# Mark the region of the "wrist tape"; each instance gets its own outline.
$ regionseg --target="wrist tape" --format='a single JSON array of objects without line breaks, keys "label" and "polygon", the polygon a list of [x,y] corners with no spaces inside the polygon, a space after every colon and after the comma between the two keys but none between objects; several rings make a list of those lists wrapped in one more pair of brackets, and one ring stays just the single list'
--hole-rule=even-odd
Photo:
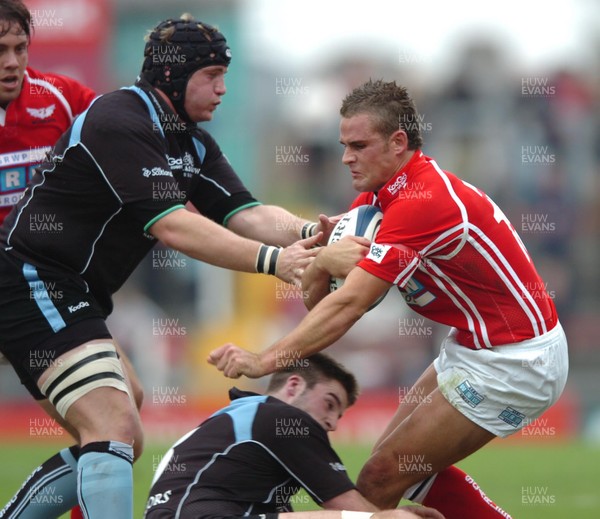
[{"label": "wrist tape", "polygon": [[256,271],[259,273],[263,273],[271,275],[275,275],[276,273],[277,262],[279,254],[283,248],[273,246],[269,246],[262,244],[259,249],[256,261]]},{"label": "wrist tape", "polygon": [[317,224],[317,223],[312,222],[308,222],[303,225],[303,226],[301,230],[301,239],[305,239],[314,236],[316,230]]}]

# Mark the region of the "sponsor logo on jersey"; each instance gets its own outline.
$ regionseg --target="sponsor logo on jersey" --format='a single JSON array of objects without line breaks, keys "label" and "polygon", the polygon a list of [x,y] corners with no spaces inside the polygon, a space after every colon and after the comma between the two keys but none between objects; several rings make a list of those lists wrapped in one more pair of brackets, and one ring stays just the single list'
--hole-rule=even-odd
[{"label": "sponsor logo on jersey", "polygon": [[334,471],[345,472],[346,472],[346,468],[345,467],[342,463],[338,462],[330,462],[329,465]]},{"label": "sponsor logo on jersey", "polygon": [[425,287],[419,281],[412,277],[407,282],[404,287],[398,289],[399,290],[407,304],[422,307],[427,305],[437,298],[430,292],[425,290]]},{"label": "sponsor logo on jersey", "polygon": [[35,167],[45,158],[46,154],[51,148],[48,146],[0,154],[0,207],[6,207],[14,205],[20,200],[26,187],[28,181],[33,175]]},{"label": "sponsor logo on jersey", "polygon": [[392,247],[389,245],[383,245],[372,242],[369,252],[366,257],[366,258],[371,260],[379,264],[383,261],[384,258],[387,253]]},{"label": "sponsor logo on jersey", "polygon": [[146,508],[147,510],[150,508],[159,504],[164,504],[168,502],[172,494],[172,490],[168,490],[163,493],[158,493],[153,495],[149,497]]},{"label": "sponsor logo on jersey", "polygon": [[169,166],[172,170],[176,170],[183,169],[183,160],[182,158],[172,157],[167,155],[167,158]]},{"label": "sponsor logo on jersey", "polygon": [[167,155],[167,158],[169,166],[172,170],[181,170],[184,172],[184,176],[190,177],[194,174],[200,174],[201,169],[196,167],[195,166],[194,159],[191,153],[185,152],[182,157],[172,157]]},{"label": "sponsor logo on jersey", "polygon": [[72,305],[68,306],[69,313],[73,313],[83,308],[88,307],[90,306],[89,302],[85,301],[81,301],[76,305]]},{"label": "sponsor logo on jersey", "polygon": [[142,175],[147,178],[151,177],[160,176],[167,176],[171,177],[173,176],[172,172],[159,167],[153,167],[151,170],[145,167],[143,168],[142,169]]},{"label": "sponsor logo on jersey", "polygon": [[188,174],[185,176],[190,176],[189,174],[200,174],[201,168],[195,167],[194,159],[191,153],[185,152],[183,156],[183,167],[184,173]]},{"label": "sponsor logo on jersey", "polygon": [[34,118],[41,119],[47,119],[53,115],[56,108],[55,104],[48,105],[50,106],[39,108],[32,108],[26,107],[26,111]]},{"label": "sponsor logo on jersey", "polygon": [[42,146],[0,154],[0,169],[9,166],[24,165],[32,163],[38,163],[45,159],[46,153],[51,150],[51,146]]},{"label": "sponsor logo on jersey", "polygon": [[405,186],[406,188],[407,180],[407,175],[408,174],[404,173],[403,174],[398,176],[394,181],[394,182],[387,187],[388,192],[392,195],[392,196],[397,194],[399,190],[404,188]]}]

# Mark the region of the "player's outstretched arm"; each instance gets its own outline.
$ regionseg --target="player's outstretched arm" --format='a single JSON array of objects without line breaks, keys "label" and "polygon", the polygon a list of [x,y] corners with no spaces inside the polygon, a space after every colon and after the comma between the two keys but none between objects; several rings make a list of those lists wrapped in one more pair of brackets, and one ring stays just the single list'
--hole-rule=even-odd
[{"label": "player's outstretched arm", "polygon": [[[320,214],[318,222],[310,222],[291,213],[282,207],[271,205],[257,205],[238,212],[229,219],[227,227],[234,232],[242,236],[272,245],[287,246],[302,238],[307,238],[322,233],[315,244],[326,244],[330,234],[341,215],[332,217]],[[305,225],[309,226],[303,232]]]},{"label": "player's outstretched arm", "polygon": [[[148,229],[150,233],[166,245],[195,259],[220,267],[243,272],[257,272],[258,259],[262,243],[238,235],[203,216],[181,208],[162,217]],[[282,280],[290,283],[299,284],[304,270],[317,252],[309,248],[317,237],[306,240],[302,240],[278,252],[276,267],[272,273]],[[268,268],[262,268],[258,271],[269,273]]]},{"label": "player's outstretched arm", "polygon": [[228,377],[237,378],[242,375],[255,378],[277,371],[281,358],[304,358],[320,351],[337,341],[389,288],[390,284],[372,275],[360,268],[355,268],[349,274],[344,285],[336,291],[328,295],[309,312],[293,331],[259,354],[251,353],[233,344],[226,344],[209,353],[208,362],[214,365]]},{"label": "player's outstretched arm", "polygon": [[352,518],[361,519],[445,519],[442,514],[431,508],[420,506],[404,506],[394,510],[381,511],[374,505],[367,500],[356,490],[350,490],[333,498],[321,505],[325,510],[306,512],[280,513],[279,519],[350,519]]},{"label": "player's outstretched arm", "polygon": [[[347,510],[343,512],[342,511],[326,510],[302,512],[279,513],[278,518],[281,519],[424,519],[444,519],[444,516],[430,508],[420,507],[408,507],[401,509],[382,511],[373,513],[365,512],[351,511]],[[419,509],[419,512],[415,512],[409,509]]]}]

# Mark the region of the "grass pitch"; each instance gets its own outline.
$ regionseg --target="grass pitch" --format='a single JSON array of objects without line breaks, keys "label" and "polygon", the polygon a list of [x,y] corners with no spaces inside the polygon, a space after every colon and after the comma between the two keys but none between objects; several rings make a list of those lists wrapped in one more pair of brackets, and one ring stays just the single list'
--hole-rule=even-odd
[{"label": "grass pitch", "polygon": [[[576,442],[570,443],[537,444],[530,442],[523,444],[505,444],[495,442],[458,465],[471,475],[491,499],[512,515],[513,519],[562,519],[566,518],[593,519],[600,517],[600,447]],[[4,506],[33,468],[66,445],[31,443],[5,443],[0,446],[0,507]],[[149,445],[141,459],[134,465],[134,492],[135,518],[141,518],[153,473],[153,468],[169,446]],[[354,480],[369,453],[369,447],[358,445],[335,445],[351,476]],[[292,498],[296,511],[319,509],[304,493]]]}]

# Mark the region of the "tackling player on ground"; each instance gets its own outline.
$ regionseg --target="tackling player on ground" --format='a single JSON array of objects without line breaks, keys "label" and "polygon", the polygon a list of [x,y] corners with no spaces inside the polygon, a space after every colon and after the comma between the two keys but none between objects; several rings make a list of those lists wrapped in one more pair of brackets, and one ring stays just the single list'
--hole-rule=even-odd
[{"label": "tackling player on ground", "polygon": [[[360,193],[353,205],[375,204],[384,212],[376,242],[370,244],[347,238],[323,249],[305,273],[304,288],[308,291],[307,306],[312,310],[292,332],[258,355],[228,343],[211,353],[208,360],[229,377],[258,377],[276,370],[277,359],[311,355],[338,340],[389,287],[396,285],[413,311],[452,328],[437,359],[419,378],[376,445],[358,480],[358,487],[368,499],[383,508],[394,507],[403,496],[440,510],[447,518],[489,518],[507,516],[474,488],[469,478],[451,465],[476,451],[496,437],[507,437],[532,422],[557,401],[566,383],[568,368],[567,342],[553,304],[526,248],[501,210],[482,191],[440,168],[434,160],[422,153],[417,111],[405,88],[393,82],[370,81],[350,92],[341,105],[340,141],[344,147],[343,161],[349,168],[353,187]],[[329,277],[346,277],[344,286],[329,295]],[[406,459],[421,459],[417,471],[399,469]],[[358,267],[339,259],[353,255]]]},{"label": "tackling player on ground", "polygon": [[[355,402],[359,390],[353,375],[331,358],[323,354],[316,354],[306,359],[291,360],[283,370],[273,375],[263,396],[233,388],[230,392],[231,404],[215,413],[198,427],[184,436],[165,454],[156,470],[145,515],[146,519],[172,519],[192,517],[196,519],[241,518],[262,519],[414,519],[418,517],[443,518],[435,510],[414,506],[380,512],[357,491],[340,459],[330,445],[327,433],[334,430],[346,409]],[[291,513],[294,496],[302,487],[325,511]]]}]

